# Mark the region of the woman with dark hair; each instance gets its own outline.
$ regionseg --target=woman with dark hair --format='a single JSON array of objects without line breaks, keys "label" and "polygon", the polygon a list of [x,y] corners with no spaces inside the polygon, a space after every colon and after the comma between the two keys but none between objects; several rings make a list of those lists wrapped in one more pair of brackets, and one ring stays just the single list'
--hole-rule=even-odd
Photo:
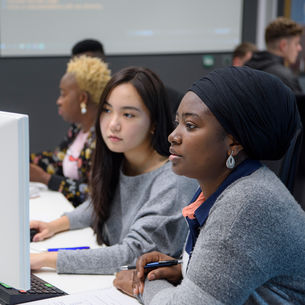
[{"label": "woman with dark hair", "polygon": [[305,304],[305,213],[284,185],[273,172],[263,165],[257,160],[276,160],[281,158],[288,149],[300,124],[300,120],[293,92],[277,78],[269,74],[246,67],[230,67],[213,71],[195,83],[185,95],[178,109],[176,118],[177,126],[169,137],[172,167],[175,173],[198,179],[200,187],[190,204],[182,210],[189,226],[189,232],[181,265],[148,270],[143,267],[150,262],[173,259],[159,252],[147,253],[138,259],[134,280],[130,280],[130,272],[118,273],[114,282],[115,286],[132,295],[139,295],[144,304],[171,305],[224,305]]},{"label": "woman with dark hair", "polygon": [[183,208],[198,185],[195,180],[175,175],[168,161],[169,147],[167,136],[172,130],[172,125],[162,82],[151,70],[143,68],[131,67],[117,72],[108,83],[101,97],[96,124],[96,147],[92,169],[91,190],[92,198],[73,211],[49,223],[31,221],[31,227],[39,230],[32,241],[40,241],[62,231],[92,226],[97,236],[98,243],[108,245],[102,248],[77,251],[61,251],[54,253],[31,254],[31,269],[38,269],[44,266],[56,268],[58,273],[75,273],[110,274],[116,272],[120,266],[133,263],[139,255],[152,250],[161,250],[173,256],[179,256],[183,245],[182,236],[187,236],[185,222],[179,212],[172,214],[173,209],[178,211]]},{"label": "woman with dark hair", "polygon": [[[131,171],[131,175],[137,175],[143,172],[147,172],[160,167],[168,161],[169,149],[169,144],[167,137],[172,130],[172,125],[168,108],[168,104],[165,99],[165,93],[163,85],[155,74],[151,71],[138,68],[129,68],[121,71],[114,76],[103,93],[101,106],[98,111],[98,116],[101,119],[96,122],[97,137],[96,144],[95,163],[100,165],[94,167],[92,173],[92,183],[95,187],[92,190],[92,201],[95,212],[94,230],[100,243],[104,240],[101,235],[103,225],[109,214],[109,210],[118,185],[121,167],[123,166],[123,172]],[[112,99],[123,100],[118,89],[114,93],[114,88],[119,88],[125,91],[122,95],[126,101],[124,94],[128,95],[132,92],[139,97],[144,102],[143,113],[146,112],[146,121],[143,121],[134,132],[139,134],[139,130],[143,128],[148,128],[147,133],[142,136],[147,136],[144,143],[139,143],[139,151],[136,155],[137,158],[141,158],[139,168],[128,169],[129,166],[128,161],[129,153],[127,150],[123,155],[121,146],[127,144],[132,146],[138,135],[132,133],[129,138],[122,141],[116,134],[116,130],[108,132],[102,133],[103,126],[107,124],[110,116],[115,110],[113,105],[109,103]],[[129,121],[133,120],[136,121],[139,112],[131,103],[122,109],[130,111],[124,114]],[[134,158],[132,150],[132,158]]]}]

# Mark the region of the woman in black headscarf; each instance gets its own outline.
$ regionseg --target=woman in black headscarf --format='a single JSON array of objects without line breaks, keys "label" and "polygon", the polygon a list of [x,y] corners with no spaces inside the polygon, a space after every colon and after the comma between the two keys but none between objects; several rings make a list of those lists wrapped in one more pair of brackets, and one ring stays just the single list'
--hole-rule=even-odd
[{"label": "woman in black headscarf", "polygon": [[183,259],[183,264],[155,269],[143,269],[146,263],[174,259],[166,255],[156,252],[146,254],[139,258],[137,264],[137,273],[119,272],[114,282],[115,286],[128,293],[140,294],[144,304],[206,305],[273,304],[305,304],[305,214],[284,185],[273,172],[261,164],[258,160],[265,159],[273,160],[281,158],[291,144],[300,125],[299,117],[293,93],[278,79],[266,73],[245,67],[239,68],[232,67],[213,71],[195,83],[185,95],[178,109],[176,120],[178,125],[169,137],[172,166],[175,173],[198,179],[200,186],[191,203],[183,211],[190,228]]}]

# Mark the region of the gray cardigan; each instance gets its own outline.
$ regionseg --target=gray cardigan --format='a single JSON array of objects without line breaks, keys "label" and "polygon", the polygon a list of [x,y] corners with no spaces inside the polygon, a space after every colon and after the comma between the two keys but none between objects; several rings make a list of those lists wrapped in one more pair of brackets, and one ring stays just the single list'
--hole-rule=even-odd
[{"label": "gray cardigan", "polygon": [[[121,265],[134,264],[138,256],[146,252],[157,250],[176,257],[180,255],[183,248],[184,240],[187,234],[187,226],[181,214],[182,208],[188,204],[198,185],[196,180],[178,176],[172,172],[170,161],[164,165],[151,172],[136,176],[126,176],[121,172],[117,189],[111,207],[110,216],[105,223],[103,229],[103,239],[111,246],[96,249],[73,251],[59,251],[57,261],[57,273],[111,274],[117,271]],[[72,212],[64,214],[70,219],[70,229],[76,229],[91,226],[93,209],[90,203],[86,201]]]},{"label": "gray cardigan", "polygon": [[211,210],[208,219],[202,228],[193,251],[185,277],[179,286],[175,287],[163,280],[149,282],[145,281],[144,304],[157,305],[224,305],[237,305],[244,304],[249,305],[284,304],[305,304],[305,213],[277,177],[265,166],[250,175],[242,178],[233,183],[219,196]]}]

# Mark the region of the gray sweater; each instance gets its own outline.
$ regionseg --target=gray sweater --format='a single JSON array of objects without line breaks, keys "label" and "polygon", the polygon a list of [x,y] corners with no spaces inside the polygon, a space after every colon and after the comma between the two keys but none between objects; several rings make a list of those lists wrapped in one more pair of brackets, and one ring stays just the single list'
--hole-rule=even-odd
[{"label": "gray sweater", "polygon": [[[175,257],[180,255],[187,232],[187,226],[181,214],[182,208],[188,204],[198,185],[196,180],[175,175],[171,169],[171,165],[169,161],[165,165],[151,172],[136,176],[126,176],[121,172],[117,189],[112,204],[110,215],[103,227],[103,238],[110,246],[96,249],[73,251],[59,251],[57,261],[57,273],[111,274],[117,271],[120,266],[135,263],[137,257],[146,252],[157,250]],[[71,230],[90,226],[92,222],[92,205],[87,201],[71,212],[64,214],[69,218]]]},{"label": "gray sweater", "polygon": [[163,280],[145,282],[144,303],[152,305],[221,305],[225,304],[230,305],[263,305],[270,304],[274,305],[305,304],[305,213],[277,177],[265,166],[250,175],[242,178],[233,183],[219,196],[211,210],[208,218],[201,230],[193,251],[185,277],[180,285],[175,287]]}]

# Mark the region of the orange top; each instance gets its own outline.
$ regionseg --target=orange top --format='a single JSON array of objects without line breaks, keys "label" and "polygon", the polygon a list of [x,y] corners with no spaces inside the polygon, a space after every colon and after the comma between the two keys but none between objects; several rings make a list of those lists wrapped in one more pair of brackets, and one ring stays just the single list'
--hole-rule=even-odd
[{"label": "orange top", "polygon": [[182,213],[184,217],[188,217],[190,219],[195,219],[195,217],[194,213],[199,206],[205,201],[205,198],[202,192],[201,192],[198,197],[194,202],[183,208]]}]

